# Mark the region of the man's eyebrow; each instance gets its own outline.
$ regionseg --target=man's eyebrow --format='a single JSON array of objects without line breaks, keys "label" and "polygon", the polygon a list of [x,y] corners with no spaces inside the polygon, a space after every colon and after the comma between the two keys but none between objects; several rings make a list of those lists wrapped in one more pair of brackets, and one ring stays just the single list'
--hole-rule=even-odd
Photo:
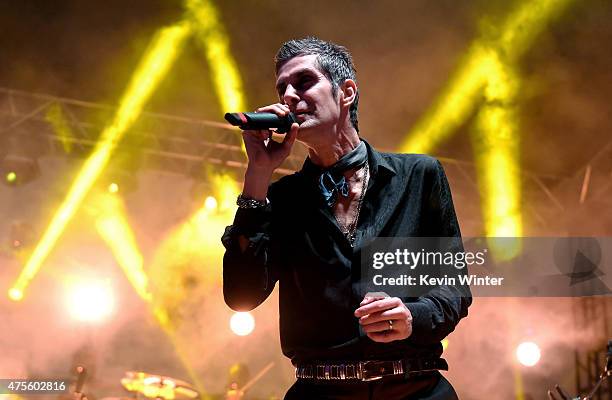
[{"label": "man's eyebrow", "polygon": [[[312,68],[305,67],[305,68],[296,71],[291,74],[286,78],[288,79],[294,77],[299,77],[305,74],[314,72]],[[276,85],[276,90],[279,91],[281,87],[285,86],[285,81],[283,80],[284,81],[279,81]]]}]

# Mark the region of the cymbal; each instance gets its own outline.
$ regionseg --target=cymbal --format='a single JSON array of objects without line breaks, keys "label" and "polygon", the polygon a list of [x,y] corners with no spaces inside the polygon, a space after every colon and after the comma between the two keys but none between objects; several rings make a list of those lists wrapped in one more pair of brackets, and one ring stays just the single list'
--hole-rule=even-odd
[{"label": "cymbal", "polygon": [[170,377],[145,373],[146,372],[127,371],[124,378],[121,379],[121,384],[127,391],[139,393],[149,398],[161,398],[167,400],[195,399],[199,397],[199,392],[193,386],[186,382]]}]

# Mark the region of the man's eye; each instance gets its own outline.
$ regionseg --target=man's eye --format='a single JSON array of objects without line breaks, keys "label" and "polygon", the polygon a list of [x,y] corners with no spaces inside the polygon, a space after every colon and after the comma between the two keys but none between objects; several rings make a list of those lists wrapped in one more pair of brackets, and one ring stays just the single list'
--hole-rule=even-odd
[{"label": "man's eye", "polygon": [[303,88],[309,86],[309,85],[312,80],[310,77],[308,77],[300,79],[299,84],[299,86]]}]

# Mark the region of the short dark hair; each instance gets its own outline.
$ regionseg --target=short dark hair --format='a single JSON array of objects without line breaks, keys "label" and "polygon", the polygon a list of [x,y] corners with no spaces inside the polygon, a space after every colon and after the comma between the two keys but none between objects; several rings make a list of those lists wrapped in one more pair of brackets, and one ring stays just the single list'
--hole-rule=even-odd
[{"label": "short dark hair", "polygon": [[[296,39],[285,42],[278,51],[274,60],[277,74],[281,66],[294,57],[309,55],[317,55],[316,62],[321,72],[325,74],[332,84],[332,92],[335,97],[340,86],[347,78],[357,82],[355,69],[351,55],[345,47],[313,37],[305,37],[307,38]],[[349,108],[350,116],[350,121],[358,133],[358,111],[359,91],[358,88],[354,101]]]}]

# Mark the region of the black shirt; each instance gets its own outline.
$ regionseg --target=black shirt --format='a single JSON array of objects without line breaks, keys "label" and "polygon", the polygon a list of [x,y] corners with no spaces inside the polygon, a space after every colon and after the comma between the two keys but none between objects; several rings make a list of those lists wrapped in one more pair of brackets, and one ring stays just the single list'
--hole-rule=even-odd
[{"label": "black shirt", "polygon": [[[408,339],[386,343],[375,343],[365,335],[354,314],[365,294],[359,281],[361,248],[376,237],[461,237],[448,183],[441,164],[434,158],[424,155],[379,153],[367,144],[370,178],[359,217],[354,248],[343,234],[331,210],[323,204],[318,185],[318,168],[307,159],[301,171],[285,177],[270,185],[268,192],[269,205],[259,209],[238,209],[233,225],[227,228],[222,240],[226,248],[223,272],[224,301],[234,310],[243,311],[254,309],[267,298],[278,280],[281,342],[283,353],[295,363],[316,360],[390,359],[440,356],[442,352],[441,340],[453,330],[460,319],[466,316],[471,299],[468,287],[441,286],[423,296],[416,298],[407,293],[403,300],[413,316],[413,333]],[[246,252],[241,252],[237,238],[239,234],[250,239]]]}]

